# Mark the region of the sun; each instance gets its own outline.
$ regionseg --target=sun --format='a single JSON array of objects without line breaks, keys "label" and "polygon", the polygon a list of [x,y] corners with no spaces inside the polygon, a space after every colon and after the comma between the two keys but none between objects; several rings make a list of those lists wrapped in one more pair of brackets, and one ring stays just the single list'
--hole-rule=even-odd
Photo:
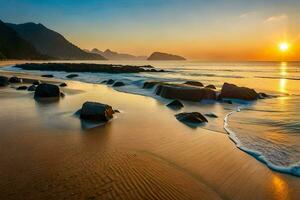
[{"label": "sun", "polygon": [[278,47],[281,52],[285,52],[288,51],[289,47],[289,44],[286,42],[281,42],[278,46]]}]

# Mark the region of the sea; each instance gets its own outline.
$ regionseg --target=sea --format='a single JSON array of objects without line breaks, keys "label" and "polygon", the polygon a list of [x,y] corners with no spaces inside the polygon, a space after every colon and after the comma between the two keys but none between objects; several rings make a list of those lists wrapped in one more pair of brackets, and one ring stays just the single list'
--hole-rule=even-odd
[{"label": "sea", "polygon": [[[157,68],[163,69],[167,72],[151,73],[121,74],[93,73],[87,72],[81,73],[73,80],[97,84],[101,84],[103,80],[111,79],[124,82],[126,86],[115,88],[117,91],[152,97],[163,103],[167,103],[171,100],[159,97],[155,93],[155,89],[143,89],[143,85],[145,81],[156,81],[176,83],[182,83],[189,80],[199,81],[206,85],[213,84],[220,90],[224,82],[232,83],[241,86],[253,88],[258,92],[263,92],[275,96],[274,98],[264,99],[251,102],[236,100],[232,100],[233,104],[229,104],[217,102],[184,102],[185,107],[183,111],[194,111],[217,114],[218,118],[214,119],[209,119],[209,122],[199,128],[211,130],[218,134],[227,134],[229,139],[242,151],[247,153],[266,165],[273,170],[290,174],[296,176],[300,176],[300,62],[213,62],[191,61],[88,61],[101,64],[142,65],[151,65]],[[12,71],[35,74],[39,75],[48,73],[53,75],[57,78],[66,79],[67,72],[28,71],[19,69],[12,66],[8,66],[0,69],[7,71]],[[75,61],[78,63],[86,61]]]}]

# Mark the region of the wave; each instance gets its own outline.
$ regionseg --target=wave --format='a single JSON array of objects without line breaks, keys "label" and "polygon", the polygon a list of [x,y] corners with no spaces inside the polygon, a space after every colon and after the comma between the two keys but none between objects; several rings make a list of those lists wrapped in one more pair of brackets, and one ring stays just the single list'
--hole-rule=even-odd
[{"label": "wave", "polygon": [[296,77],[287,77],[273,76],[254,76],[255,78],[259,78],[274,79],[280,79],[295,80],[300,80],[300,78]]},{"label": "wave", "polygon": [[282,166],[276,165],[270,162],[261,152],[250,149],[244,146],[243,145],[236,135],[236,133],[229,128],[228,119],[231,115],[237,112],[240,112],[243,107],[239,106],[238,105],[237,110],[230,112],[225,116],[224,121],[224,126],[223,126],[225,130],[228,134],[230,139],[234,142],[237,147],[238,148],[243,151],[247,153],[255,158],[265,164],[271,169],[278,172],[285,173],[300,177],[300,162],[286,167],[284,166]]}]

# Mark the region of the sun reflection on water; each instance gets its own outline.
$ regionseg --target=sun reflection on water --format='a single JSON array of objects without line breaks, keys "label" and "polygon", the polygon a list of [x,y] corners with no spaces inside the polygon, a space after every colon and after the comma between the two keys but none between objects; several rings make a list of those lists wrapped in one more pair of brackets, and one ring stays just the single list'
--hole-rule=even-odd
[{"label": "sun reflection on water", "polygon": [[286,93],[286,86],[287,82],[285,78],[285,76],[289,75],[288,74],[287,71],[287,63],[285,62],[281,62],[280,67],[280,74],[282,78],[279,81],[279,91],[283,93]]}]

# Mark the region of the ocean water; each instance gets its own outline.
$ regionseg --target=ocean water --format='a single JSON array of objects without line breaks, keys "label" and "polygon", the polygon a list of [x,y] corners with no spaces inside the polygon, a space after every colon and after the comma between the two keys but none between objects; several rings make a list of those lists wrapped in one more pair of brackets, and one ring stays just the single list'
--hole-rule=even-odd
[{"label": "ocean water", "polygon": [[[171,61],[103,61],[94,63],[130,64],[131,65],[151,65],[158,68],[162,68],[168,71],[163,73],[116,74],[98,73],[80,73],[79,77],[74,78],[74,80],[99,84],[104,80],[110,79],[119,80],[125,82],[127,86],[114,88],[119,91],[138,94],[152,97],[164,103],[168,103],[170,100],[156,96],[153,89],[142,89],[144,81],[153,80],[179,83],[189,80],[199,81],[206,85],[213,84],[220,89],[224,82],[234,83],[240,86],[246,86],[254,89],[258,92],[264,92],[278,96],[277,98],[259,100],[254,102],[236,101],[232,105],[228,104],[207,102],[184,102],[185,107],[182,111],[198,111],[202,113],[215,113],[219,117],[215,119],[209,119],[209,123],[199,128],[212,130],[219,134],[228,134],[229,138],[235,143],[238,148],[264,163],[273,170],[298,176],[300,176],[300,62],[225,62]],[[15,71],[38,74],[44,74],[48,72],[32,71],[26,71],[9,66],[1,69],[2,70]],[[49,72],[58,78],[64,79],[67,73],[63,72]]]}]

